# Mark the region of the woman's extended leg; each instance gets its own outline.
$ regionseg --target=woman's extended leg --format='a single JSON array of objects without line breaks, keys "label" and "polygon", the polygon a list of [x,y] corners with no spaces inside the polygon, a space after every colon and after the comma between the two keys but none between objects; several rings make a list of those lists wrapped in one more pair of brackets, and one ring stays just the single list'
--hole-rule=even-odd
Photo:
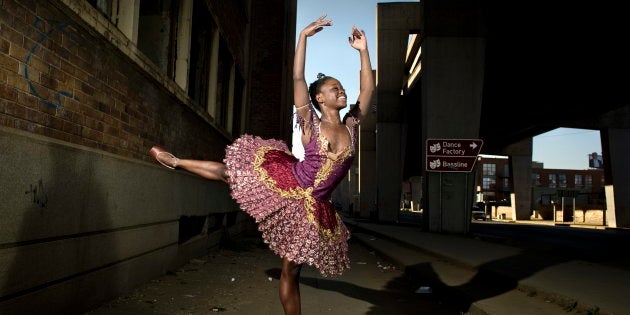
[{"label": "woman's extended leg", "polygon": [[176,157],[162,148],[155,145],[150,151],[150,154],[160,163],[169,168],[181,168],[192,173],[211,180],[218,180],[227,182],[226,166],[222,163],[213,161],[196,160],[188,159],[180,159]]},{"label": "woman's extended leg", "polygon": [[300,271],[303,265],[295,263],[286,258],[283,258],[282,269],[280,279],[279,292],[280,298],[285,314],[286,315],[301,315],[301,306],[299,284]]},{"label": "woman's extended leg", "polygon": [[219,162],[211,161],[196,160],[184,159],[180,159],[176,166],[187,171],[198,175],[207,179],[214,180],[218,180],[222,181],[227,182],[226,168],[225,164]]}]

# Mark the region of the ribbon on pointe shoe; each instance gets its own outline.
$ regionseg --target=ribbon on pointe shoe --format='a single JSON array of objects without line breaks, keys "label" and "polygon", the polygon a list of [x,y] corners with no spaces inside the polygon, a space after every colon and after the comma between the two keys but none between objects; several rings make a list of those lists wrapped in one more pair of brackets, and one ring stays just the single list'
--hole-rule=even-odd
[{"label": "ribbon on pointe shoe", "polygon": [[[154,146],[150,149],[150,153],[153,158],[158,162],[164,166],[170,169],[175,169],[177,166],[179,159],[172,154],[168,152],[164,149],[158,146]],[[168,162],[167,159],[171,159]],[[171,162],[168,164],[166,163]]]}]

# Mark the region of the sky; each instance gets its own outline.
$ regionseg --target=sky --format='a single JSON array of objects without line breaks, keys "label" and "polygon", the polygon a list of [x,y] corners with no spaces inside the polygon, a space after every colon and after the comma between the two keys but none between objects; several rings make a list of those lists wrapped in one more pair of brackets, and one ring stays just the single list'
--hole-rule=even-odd
[{"label": "sky", "polygon": [[[314,36],[308,38],[307,45],[305,67],[305,77],[308,84],[314,81],[320,72],[338,79],[344,87],[348,96],[348,104],[354,104],[358,96],[359,86],[359,75],[360,65],[358,52],[349,45],[348,38],[353,25],[366,32],[372,67],[376,70],[376,3],[397,2],[419,2],[417,1],[357,0],[298,0],[297,5],[296,38],[304,27],[324,14],[333,21],[333,25],[325,28]],[[599,131],[567,128],[560,128],[533,138],[533,146],[532,161],[543,162],[544,168],[559,169],[587,169],[589,155],[594,152],[602,155]],[[298,136],[299,132],[294,132],[293,145],[293,153],[300,159],[303,155],[303,150]],[[346,113],[342,110],[341,117]]]}]

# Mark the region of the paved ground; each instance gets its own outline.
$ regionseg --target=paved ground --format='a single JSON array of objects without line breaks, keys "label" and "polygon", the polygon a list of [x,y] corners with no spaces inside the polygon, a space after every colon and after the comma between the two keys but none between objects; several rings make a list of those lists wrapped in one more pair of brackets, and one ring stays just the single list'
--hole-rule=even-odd
[{"label": "paved ground", "polygon": [[[507,314],[530,315],[585,315],[627,314],[630,274],[626,260],[583,260],[553,249],[553,238],[536,246],[519,247],[516,243],[491,241],[455,235],[423,232],[413,227],[349,221],[348,225],[352,232],[349,251],[352,267],[343,276],[335,278],[321,278],[317,271],[307,266],[303,270],[301,281],[303,314],[388,314],[462,314],[465,309],[468,315],[500,315]],[[228,247],[212,251],[207,256],[192,260],[187,265],[140,287],[130,294],[112,301],[89,313],[98,315],[155,314],[213,314],[219,312],[227,314],[284,314],[277,296],[280,259],[271,253],[258,237],[234,238]],[[418,293],[418,289],[424,286],[431,287],[431,293]],[[606,245],[595,242],[598,247]],[[532,231],[537,235],[543,231]]]},{"label": "paved ground", "polygon": [[[630,296],[630,261],[618,254],[630,241],[625,231],[613,230],[557,228],[509,223],[509,229],[501,228],[497,238],[458,235],[424,232],[416,227],[347,220],[355,239],[363,240],[370,248],[407,268],[408,273],[435,279],[434,290],[443,295],[460,296],[453,301],[470,304],[461,306],[474,314],[515,314],[524,315],[579,314],[596,315],[629,314],[628,296]],[[474,230],[495,233],[489,229]]]},{"label": "paved ground", "polygon": [[[207,256],[192,260],[181,268],[138,288],[129,295],[120,297],[86,314],[94,315],[167,314],[283,314],[277,295],[280,260],[257,238],[238,238],[233,241],[231,246],[213,251]],[[304,314],[449,314],[462,314],[459,310],[440,301],[438,297],[430,293],[417,293],[422,280],[409,280],[401,270],[360,243],[350,240],[350,255],[352,266],[343,276],[335,278],[322,278],[314,268],[305,266],[302,273],[301,288]]]}]

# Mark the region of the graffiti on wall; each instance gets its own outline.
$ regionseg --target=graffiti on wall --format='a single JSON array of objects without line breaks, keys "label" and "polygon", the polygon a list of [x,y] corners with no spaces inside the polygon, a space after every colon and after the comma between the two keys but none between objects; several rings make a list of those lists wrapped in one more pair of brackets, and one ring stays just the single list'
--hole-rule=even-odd
[{"label": "graffiti on wall", "polygon": [[[56,109],[63,105],[63,98],[65,97],[77,100],[79,99],[72,93],[68,91],[60,90],[55,91],[54,95],[48,97],[44,96],[46,93],[40,93],[37,86],[34,83],[29,70],[32,58],[38,49],[42,49],[44,42],[48,40],[53,33],[58,32],[69,38],[74,45],[76,41],[65,29],[70,25],[65,22],[53,20],[44,20],[38,17],[36,17],[33,25],[39,33],[39,38],[31,48],[26,57],[24,75],[28,83],[29,89],[33,95],[37,97],[47,106]],[[46,32],[46,26],[50,27]]]},{"label": "graffiti on wall", "polygon": [[36,185],[30,184],[28,190],[24,193],[27,194],[32,194],[32,202],[43,208],[45,208],[48,201],[47,196],[44,190],[43,180],[42,182],[41,178]]}]

